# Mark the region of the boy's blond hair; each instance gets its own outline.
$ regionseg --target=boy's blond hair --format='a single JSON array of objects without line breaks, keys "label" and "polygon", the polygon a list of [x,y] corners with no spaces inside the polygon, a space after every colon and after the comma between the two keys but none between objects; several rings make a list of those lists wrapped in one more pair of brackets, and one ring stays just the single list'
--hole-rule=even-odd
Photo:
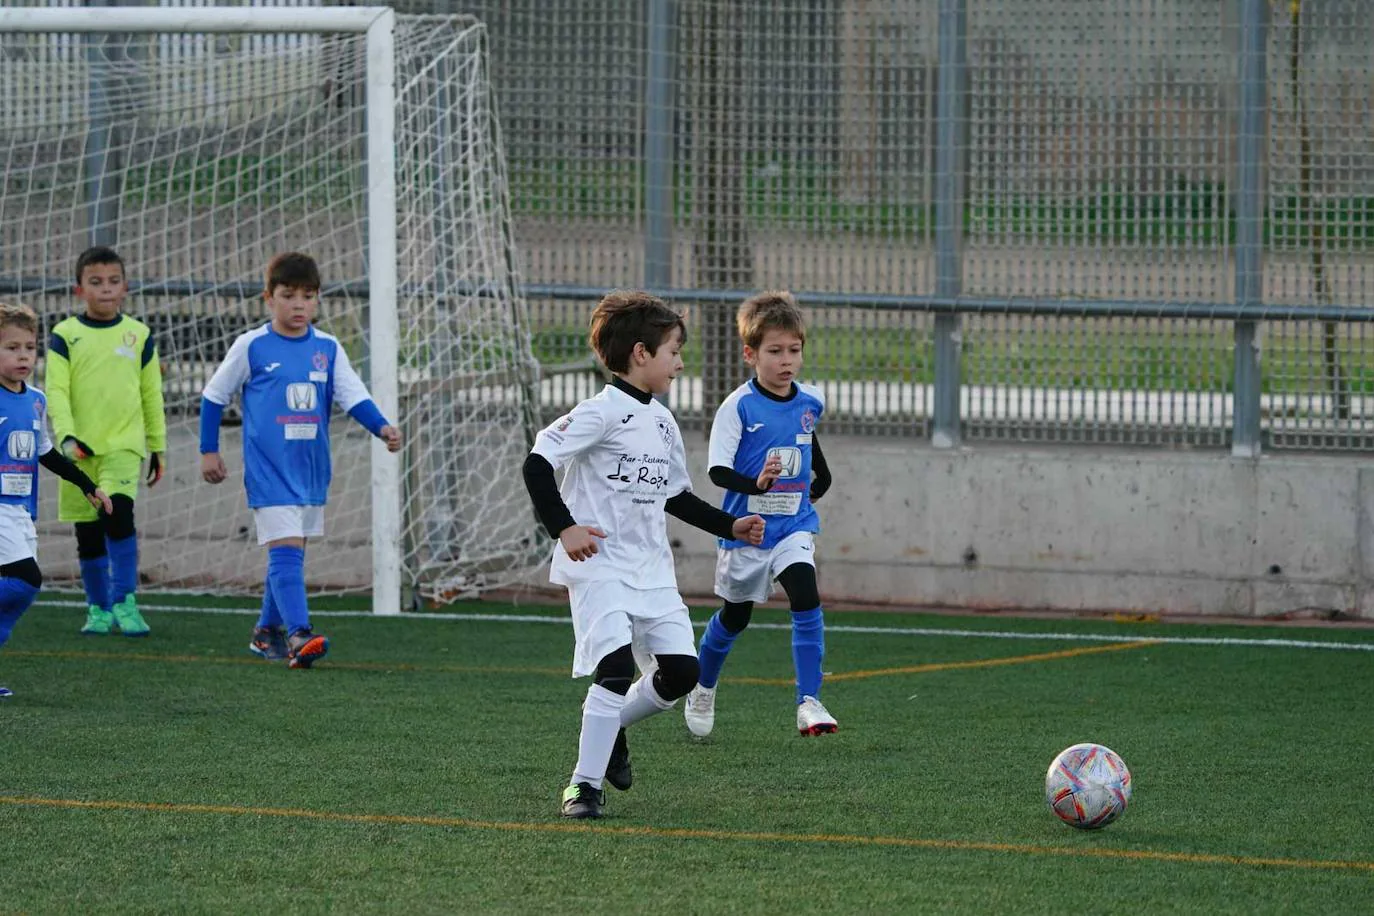
[{"label": "boy's blond hair", "polygon": [[589,345],[611,373],[627,373],[635,344],[642,342],[651,356],[669,336],[673,327],[680,330],[682,343],[686,342],[686,327],[684,317],[661,299],[639,290],[618,290],[607,294],[600,301],[592,314],[589,333]]},{"label": "boy's blond hair", "polygon": [[779,330],[796,334],[804,345],[806,338],[805,317],[792,294],[785,290],[768,290],[751,297],[742,303],[737,313],[737,326],[740,340],[753,350],[757,350],[769,330]]},{"label": "boy's blond hair", "polygon": [[0,329],[7,327],[18,327],[32,333],[37,336],[39,328],[39,321],[35,312],[28,305],[6,303],[0,302]]}]

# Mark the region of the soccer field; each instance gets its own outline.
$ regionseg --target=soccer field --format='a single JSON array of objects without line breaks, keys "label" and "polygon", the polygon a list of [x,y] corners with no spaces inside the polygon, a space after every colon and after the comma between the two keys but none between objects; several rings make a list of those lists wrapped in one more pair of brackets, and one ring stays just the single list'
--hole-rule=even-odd
[{"label": "soccer field", "polygon": [[[76,602],[46,593],[0,654],[0,679],[18,694],[0,705],[0,911],[355,912],[1039,912],[1354,913],[1374,910],[1374,797],[1366,783],[1374,742],[1367,709],[1374,630],[830,612],[825,701],[842,725],[837,735],[805,740],[795,735],[786,611],[762,609],[732,654],[720,687],[716,732],[707,742],[690,739],[677,709],[630,730],[635,786],[608,797],[608,818],[591,825],[560,820],[557,800],[574,760],[584,682],[568,678],[571,636],[563,608],[486,603],[455,606],[454,616],[377,618],[336,608],[317,615],[335,648],[321,667],[305,673],[255,660],[245,649],[253,619],[228,600],[207,614],[183,597],[148,597],[151,639],[80,638]],[[1132,807],[1105,831],[1077,832],[1057,822],[1043,802],[1044,769],[1059,750],[1077,741],[1103,742],[1122,754],[1136,778]]]}]

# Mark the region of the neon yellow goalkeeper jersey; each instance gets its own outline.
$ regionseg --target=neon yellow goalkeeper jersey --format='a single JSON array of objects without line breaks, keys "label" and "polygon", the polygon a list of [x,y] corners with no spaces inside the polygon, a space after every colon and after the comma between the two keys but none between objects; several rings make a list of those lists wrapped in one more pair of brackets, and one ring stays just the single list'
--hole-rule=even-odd
[{"label": "neon yellow goalkeeper jersey", "polygon": [[123,314],[104,322],[79,315],[65,319],[54,328],[48,345],[45,389],[55,445],[72,435],[90,447],[97,456],[126,449],[142,456],[167,449],[161,371],[151,330],[143,322]]}]

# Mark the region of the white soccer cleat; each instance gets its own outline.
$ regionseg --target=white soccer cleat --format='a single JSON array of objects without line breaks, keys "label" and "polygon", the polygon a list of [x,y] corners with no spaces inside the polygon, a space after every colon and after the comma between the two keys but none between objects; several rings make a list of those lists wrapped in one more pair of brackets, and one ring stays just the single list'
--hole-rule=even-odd
[{"label": "white soccer cleat", "polygon": [[684,716],[689,731],[696,737],[706,737],[712,732],[714,721],[714,707],[716,688],[707,688],[698,684],[687,696],[684,708]]},{"label": "white soccer cleat", "polygon": [[837,722],[816,698],[806,695],[797,707],[797,726],[801,736],[814,736],[836,732],[838,728]]}]

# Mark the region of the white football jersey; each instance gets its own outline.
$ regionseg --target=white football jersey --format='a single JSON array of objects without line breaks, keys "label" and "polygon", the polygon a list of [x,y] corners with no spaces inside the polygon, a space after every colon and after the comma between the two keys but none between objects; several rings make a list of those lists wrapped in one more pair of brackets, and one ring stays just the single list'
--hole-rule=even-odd
[{"label": "white football jersey", "polygon": [[676,588],[675,570],[668,537],[664,506],[667,500],[691,488],[681,433],[671,411],[656,399],[646,404],[608,384],[600,393],[584,401],[538,434],[532,451],[546,459],[555,469],[567,467],[560,493],[577,524],[601,529],[608,536],[598,542],[598,553],[586,561],[573,562],[560,543],[555,543],[549,581],[562,585],[601,580],[618,580],[639,589]]}]

